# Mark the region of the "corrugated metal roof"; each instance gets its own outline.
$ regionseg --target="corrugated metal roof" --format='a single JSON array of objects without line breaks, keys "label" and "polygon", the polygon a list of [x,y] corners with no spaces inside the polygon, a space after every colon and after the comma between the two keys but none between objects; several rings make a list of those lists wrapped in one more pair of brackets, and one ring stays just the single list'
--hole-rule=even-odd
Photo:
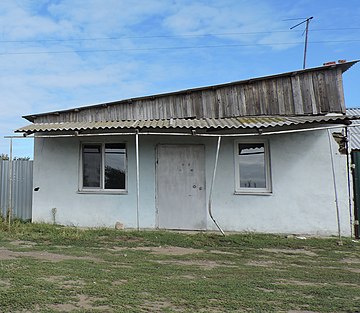
[{"label": "corrugated metal roof", "polygon": [[[354,120],[353,119],[352,124],[359,124],[359,127],[351,127],[350,130],[350,148],[353,149],[359,149],[360,151],[360,120]],[[350,109],[346,109],[347,116],[348,115],[354,117],[360,117],[360,108],[348,108]]]},{"label": "corrugated metal roof", "polygon": [[309,123],[315,123],[340,122],[348,119],[348,117],[343,115],[336,115],[332,116],[265,116],[239,117],[215,119],[210,118],[198,119],[177,119],[155,120],[139,120],[117,121],[91,122],[73,122],[51,123],[36,123],[17,129],[16,132],[24,132],[29,133],[40,132],[63,131],[107,130],[116,129],[140,129],[144,128],[149,129],[241,129],[264,128],[280,126],[287,126],[304,124]]}]

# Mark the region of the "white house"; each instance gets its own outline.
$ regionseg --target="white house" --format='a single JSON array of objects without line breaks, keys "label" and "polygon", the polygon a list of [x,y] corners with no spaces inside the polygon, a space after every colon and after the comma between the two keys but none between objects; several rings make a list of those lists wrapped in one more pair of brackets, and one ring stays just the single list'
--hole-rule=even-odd
[{"label": "white house", "polygon": [[199,230],[246,231],[327,235],[335,234],[350,235],[353,227],[350,222],[352,213],[349,207],[347,157],[339,152],[337,144],[331,135],[332,131],[341,132],[350,122],[346,115],[341,75],[356,62],[346,62],[337,64],[213,86],[118,101],[54,112],[24,116],[31,124],[16,131],[35,136],[34,167],[33,221],[55,222],[67,225],[113,227],[118,222],[125,228],[147,228]]}]

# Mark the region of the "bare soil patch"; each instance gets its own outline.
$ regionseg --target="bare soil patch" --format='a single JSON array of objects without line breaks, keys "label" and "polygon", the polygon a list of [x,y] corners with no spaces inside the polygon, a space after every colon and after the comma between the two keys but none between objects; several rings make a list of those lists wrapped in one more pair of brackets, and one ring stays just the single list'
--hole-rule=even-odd
[{"label": "bare soil patch", "polygon": [[348,271],[355,273],[360,273],[360,268],[347,268]]},{"label": "bare soil patch", "polygon": [[248,262],[244,265],[254,266],[265,267],[271,267],[279,262],[269,261],[257,261],[253,260]]},{"label": "bare soil patch", "polygon": [[360,258],[346,258],[340,261],[343,263],[352,264],[360,264]]},{"label": "bare soil patch", "polygon": [[280,280],[276,283],[274,284],[279,285],[289,285],[306,286],[325,286],[329,284],[325,283],[317,283],[304,281],[292,280]]},{"label": "bare soil patch", "polygon": [[9,249],[0,248],[0,260],[4,260],[15,259],[21,257],[31,257],[37,259],[46,261],[57,262],[65,260],[89,260],[98,262],[103,260],[101,260],[93,257],[84,257],[72,256],[60,254],[51,253],[44,251],[20,251],[22,252],[7,250]]},{"label": "bare soil patch", "polygon": [[238,255],[238,253],[229,252],[225,251],[217,250],[211,250],[208,252],[216,254],[232,255]]},{"label": "bare soil patch", "polygon": [[70,312],[81,309],[84,310],[89,310],[103,312],[113,312],[112,308],[108,306],[104,305],[98,306],[95,305],[94,302],[99,300],[103,300],[104,299],[93,297],[91,297],[81,294],[79,295],[78,296],[78,302],[74,303],[75,304],[70,303],[62,304],[53,304],[49,306],[52,309],[56,311],[65,312]]},{"label": "bare soil patch", "polygon": [[320,312],[311,311],[297,310],[291,310],[286,313],[318,313]]},{"label": "bare soil patch", "polygon": [[171,246],[148,247],[131,247],[133,248],[125,247],[119,247],[115,246],[107,250],[114,251],[143,251],[148,252],[153,254],[166,255],[183,255],[194,254],[203,253],[204,251],[200,249],[188,248],[179,247]]},{"label": "bare soil patch", "polygon": [[173,311],[174,309],[174,308],[172,304],[170,302],[166,301],[153,301],[145,300],[143,304],[140,306],[148,312],[163,312],[164,309],[171,308]]},{"label": "bare soil patch", "polygon": [[194,254],[203,253],[204,251],[200,249],[188,248],[179,247],[171,246],[167,246],[163,247],[162,246],[158,247],[140,247],[134,248],[132,249],[143,251],[148,251],[153,254],[166,255],[181,255]]},{"label": "bare soil patch", "polygon": [[110,251],[119,251],[130,250],[130,248],[126,247],[122,247],[114,246],[114,247],[107,249]]},{"label": "bare soil patch", "polygon": [[262,287],[258,287],[255,289],[268,293],[274,292],[275,291],[271,289],[261,288]]},{"label": "bare soil patch", "polygon": [[48,276],[43,278],[44,280],[52,283],[54,282],[58,282],[63,280],[67,277],[63,276]]},{"label": "bare soil patch", "polygon": [[64,312],[70,312],[78,309],[79,308],[72,304],[53,304],[48,306],[55,311]]},{"label": "bare soil patch", "polygon": [[36,246],[37,244],[36,242],[28,241],[18,240],[14,240],[16,241],[11,241],[10,244],[16,246],[24,247],[28,247],[30,248]]},{"label": "bare soil patch", "polygon": [[193,280],[197,278],[193,275],[183,275],[179,276],[179,277],[191,280]]},{"label": "bare soil patch", "polygon": [[233,262],[217,262],[209,260],[168,260],[164,261],[154,261],[161,264],[172,264],[190,266],[198,266],[208,270],[210,270],[217,267],[223,267],[221,266],[228,267],[236,267],[235,263]]},{"label": "bare soil patch", "polygon": [[314,252],[302,249],[284,249],[268,248],[264,248],[261,250],[274,253],[294,254],[301,254],[309,256],[316,256],[318,255]]},{"label": "bare soil patch", "polygon": [[10,280],[8,279],[0,279],[0,287],[3,288],[9,288],[11,285]]},{"label": "bare soil patch", "polygon": [[127,283],[129,281],[125,279],[119,279],[121,280],[116,280],[112,282],[112,285],[116,286],[119,285],[123,285]]},{"label": "bare soil patch", "polygon": [[58,284],[59,285],[63,288],[68,289],[72,289],[77,287],[81,287],[85,285],[85,282],[82,280],[81,279],[77,280],[70,280],[68,279],[64,276],[50,276],[48,277],[44,277],[43,279],[49,282]]}]

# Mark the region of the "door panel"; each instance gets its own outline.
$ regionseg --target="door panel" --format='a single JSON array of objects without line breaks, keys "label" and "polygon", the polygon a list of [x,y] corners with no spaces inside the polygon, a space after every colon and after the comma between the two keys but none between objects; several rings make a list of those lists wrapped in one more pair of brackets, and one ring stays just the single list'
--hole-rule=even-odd
[{"label": "door panel", "polygon": [[197,230],[206,229],[205,166],[204,162],[205,158],[204,146],[200,145],[159,145],[157,151],[157,166],[156,170],[157,184],[157,215],[159,228],[174,229],[189,229]]}]

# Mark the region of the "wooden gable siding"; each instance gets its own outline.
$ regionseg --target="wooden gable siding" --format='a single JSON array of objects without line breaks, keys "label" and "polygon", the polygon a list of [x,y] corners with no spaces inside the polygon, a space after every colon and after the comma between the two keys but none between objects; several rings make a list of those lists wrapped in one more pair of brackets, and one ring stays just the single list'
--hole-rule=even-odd
[{"label": "wooden gable siding", "polygon": [[113,103],[35,116],[34,122],[41,123],[49,122],[106,121],[147,119],[192,118],[221,118],[238,116],[281,115],[305,115],[335,113],[345,113],[345,109],[342,82],[342,72],[340,68],[326,68],[315,71],[295,73],[291,75],[252,80],[167,94],[121,101]]}]

